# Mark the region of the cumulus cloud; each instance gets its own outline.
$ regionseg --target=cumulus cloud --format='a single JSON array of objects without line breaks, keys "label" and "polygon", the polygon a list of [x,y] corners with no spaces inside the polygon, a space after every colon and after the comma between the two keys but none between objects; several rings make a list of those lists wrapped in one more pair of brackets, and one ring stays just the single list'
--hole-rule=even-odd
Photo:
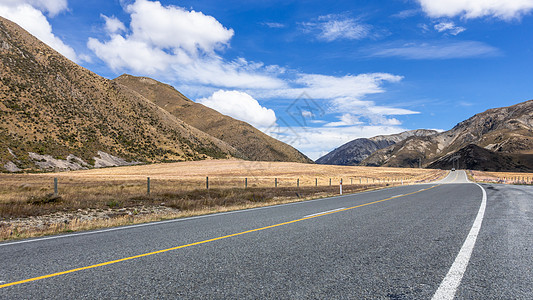
[{"label": "cumulus cloud", "polygon": [[501,55],[501,50],[481,42],[473,41],[460,41],[458,42],[437,42],[433,43],[425,42],[415,42],[396,45],[394,44],[384,45],[368,50],[370,56],[377,57],[397,57],[407,59],[419,60],[430,59],[457,59],[483,57],[492,57]]},{"label": "cumulus cloud", "polygon": [[131,39],[143,41],[153,46],[172,51],[180,50],[186,52],[191,55],[197,55],[200,51],[205,53],[212,54],[215,49],[220,48],[227,44],[235,32],[231,29],[227,29],[213,17],[193,10],[189,11],[177,6],[163,6],[157,1],[138,0],[126,7],[126,11],[131,14],[131,22],[130,24],[132,32]]},{"label": "cumulus cloud", "polygon": [[246,122],[258,128],[266,128],[276,123],[276,117],[275,112],[271,109],[266,108],[260,105],[258,101],[246,93],[238,91],[229,91],[219,90],[211,95],[210,97],[198,99],[197,102],[216,110],[221,113],[242,121]]},{"label": "cumulus cloud", "polygon": [[355,19],[346,17],[345,15],[331,14],[330,15],[320,16],[317,20],[309,22],[302,23],[304,31],[310,33],[315,34],[319,40],[323,40],[329,42],[342,39],[355,40],[363,39],[369,35],[371,30],[371,26],[366,24],[362,24]]},{"label": "cumulus cloud", "polygon": [[102,14],[101,17],[104,18],[105,22],[105,27],[107,31],[109,34],[113,34],[121,32],[126,31],[126,27],[125,26],[120,20],[113,16],[111,17],[106,16]]},{"label": "cumulus cloud", "polygon": [[129,70],[135,73],[147,75],[165,74],[168,79],[227,88],[279,88],[284,87],[283,81],[278,79],[273,75],[280,74],[284,70],[275,66],[265,66],[260,63],[249,62],[241,58],[228,62],[223,60],[216,52],[227,47],[235,31],[226,28],[212,16],[205,15],[201,12],[191,11],[175,6],[163,6],[159,1],[136,0],[133,4],[126,6],[126,12],[130,14],[131,20],[129,28],[122,27],[123,23],[113,18],[104,17],[106,21],[106,28],[110,38],[104,42],[93,38],[88,39],[88,47],[114,70]]},{"label": "cumulus cloud", "polygon": [[97,56],[108,64],[113,70],[128,69],[147,74],[153,74],[164,71],[168,68],[168,64],[181,59],[187,60],[188,56],[171,55],[160,49],[151,46],[144,42],[125,38],[119,35],[113,35],[110,40],[105,43],[100,42],[94,38],[90,38],[88,42],[88,46]]},{"label": "cumulus cloud", "polygon": [[452,35],[457,35],[462,32],[466,30],[466,28],[460,26],[456,26],[454,22],[450,21],[443,21],[434,25],[434,29],[438,31],[439,32],[444,32],[448,33]]},{"label": "cumulus cloud", "polygon": [[66,57],[76,62],[80,60],[73,49],[65,43],[53,33],[52,27],[48,21],[47,17],[43,13],[44,10],[53,16],[67,8],[66,1],[54,0],[47,1],[43,0],[8,0],[0,2],[0,15],[14,22],[45,43]]},{"label": "cumulus cloud", "polygon": [[424,12],[431,17],[449,17],[460,16],[466,18],[493,17],[508,20],[519,18],[524,15],[530,13],[533,8],[533,0],[445,0],[417,0],[420,4]]}]

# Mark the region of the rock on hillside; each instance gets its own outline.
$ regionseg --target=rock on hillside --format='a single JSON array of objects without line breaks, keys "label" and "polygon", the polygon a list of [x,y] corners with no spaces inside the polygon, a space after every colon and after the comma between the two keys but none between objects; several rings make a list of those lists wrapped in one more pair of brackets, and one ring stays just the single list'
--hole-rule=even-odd
[{"label": "rock on hillside", "polygon": [[388,147],[413,136],[424,136],[436,134],[438,131],[418,129],[420,130],[413,130],[391,135],[383,135],[370,138],[362,138],[356,139],[345,144],[327,154],[316,161],[316,163],[322,164],[339,165],[358,165],[365,159],[378,150]]},{"label": "rock on hillside", "polygon": [[132,89],[186,123],[223,141],[232,146],[239,151],[241,157],[249,160],[270,161],[311,162],[311,160],[294,148],[265,134],[247,123],[231,118],[203,105],[190,100],[171,86],[146,77],[137,77],[125,74],[113,80],[115,82]]},{"label": "rock on hillside", "polygon": [[30,157],[30,153],[81,165],[88,164],[91,168],[103,156],[112,156],[125,161],[151,162],[188,160],[229,157],[238,152],[231,146],[185,123],[137,93],[115,82],[103,78],[73,63],[12,22],[0,17],[0,170],[39,169],[38,164]]}]

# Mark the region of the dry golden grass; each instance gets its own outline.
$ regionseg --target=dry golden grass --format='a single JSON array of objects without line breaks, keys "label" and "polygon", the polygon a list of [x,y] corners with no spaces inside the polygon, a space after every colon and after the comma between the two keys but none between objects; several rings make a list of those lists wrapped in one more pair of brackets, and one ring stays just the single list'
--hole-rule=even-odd
[{"label": "dry golden grass", "polygon": [[49,173],[45,175],[49,177],[90,178],[103,180],[108,179],[134,179],[145,180],[147,176],[153,179],[174,180],[194,182],[204,182],[206,175],[213,179],[223,178],[229,181],[242,180],[246,177],[250,180],[257,180],[259,185],[272,186],[275,177],[281,180],[293,180],[296,185],[295,179],[300,178],[301,182],[307,182],[314,185],[315,178],[322,180],[318,185],[329,185],[329,178],[335,181],[352,178],[367,178],[371,180],[406,180],[413,182],[427,179],[440,171],[421,169],[369,167],[340,166],[279,162],[266,162],[246,161],[231,159],[233,160],[212,160],[145,165],[90,170],[59,173]]},{"label": "dry golden grass", "polygon": [[[438,170],[386,168],[330,166],[294,163],[268,162],[255,162],[235,160],[201,161],[135,166],[57,173],[35,174],[0,174],[0,239],[16,238],[68,231],[82,230],[142,222],[229,210],[268,205],[334,195],[338,193],[339,180],[343,179],[343,190],[347,193],[393,185],[432,181],[443,176],[446,172]],[[114,211],[104,218],[80,219],[75,216],[67,223],[57,223],[53,218],[44,226],[37,226],[13,227],[14,220],[30,220],[35,217],[86,211],[91,209]],[[129,215],[140,207],[166,207],[174,210],[144,215]],[[58,178],[58,197],[53,196],[53,178]],[[147,196],[147,177],[151,179],[151,193]],[[209,190],[206,190],[206,180],[209,176]],[[276,179],[279,186],[274,188]],[[246,179],[248,188],[244,189]]]},{"label": "dry golden grass", "polygon": [[494,183],[515,184],[533,184],[533,173],[508,172],[498,172],[476,171],[471,171],[472,178],[478,182]]}]

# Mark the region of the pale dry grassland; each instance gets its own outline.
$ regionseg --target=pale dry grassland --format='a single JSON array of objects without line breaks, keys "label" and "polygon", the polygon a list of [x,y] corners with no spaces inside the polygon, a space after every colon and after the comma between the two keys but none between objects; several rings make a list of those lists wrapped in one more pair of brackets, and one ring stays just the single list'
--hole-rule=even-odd
[{"label": "pale dry grassland", "polygon": [[[330,166],[310,164],[275,162],[255,162],[236,160],[210,160],[202,161],[132,166],[57,173],[29,174],[0,174],[0,240],[106,227],[145,222],[290,202],[334,195],[339,193],[339,181],[343,179],[343,189],[347,194],[394,185],[409,184],[432,181],[444,176],[447,172],[439,170],[393,168]],[[58,178],[58,196],[53,195],[53,178]],[[150,195],[147,194],[147,177],[150,177]],[[206,189],[206,177],[209,177],[209,190]]]},{"label": "pale dry grassland", "polygon": [[478,182],[492,183],[515,184],[533,184],[533,173],[509,172],[498,172],[476,171],[471,171],[472,178]]}]

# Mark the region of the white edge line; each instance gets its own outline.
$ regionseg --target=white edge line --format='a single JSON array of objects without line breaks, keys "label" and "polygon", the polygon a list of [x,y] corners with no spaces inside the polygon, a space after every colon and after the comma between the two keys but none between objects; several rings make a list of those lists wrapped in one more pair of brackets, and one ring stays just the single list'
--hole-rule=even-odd
[{"label": "white edge line", "polygon": [[331,210],[326,211],[313,214],[305,216],[302,218],[306,218],[320,215],[332,212],[338,211],[346,208],[344,207],[340,208],[339,208]]},{"label": "white edge line", "polygon": [[130,225],[105,229],[90,231],[68,234],[57,235],[40,238],[36,238],[5,243],[0,243],[0,247],[13,245],[34,242],[56,239],[81,236],[102,233],[148,226],[152,226],[169,223],[180,222],[196,219],[219,216],[265,209],[269,209],[279,207],[293,205],[297,205],[319,201],[323,201],[337,198],[341,198],[376,192],[388,190],[403,186],[393,186],[393,187],[357,193],[352,194],[340,195],[331,197],[309,200],[269,206],[246,209],[226,212],[203,215],[184,218],[171,219],[171,220],[158,221],[140,224]]},{"label": "white edge line", "polygon": [[456,291],[460,284],[467,267],[480,230],[484,215],[486,206],[487,198],[486,192],[482,186],[476,183],[473,183],[481,188],[483,195],[481,204],[477,215],[470,231],[453,264],[437,290],[433,296],[432,300],[454,299]]}]

